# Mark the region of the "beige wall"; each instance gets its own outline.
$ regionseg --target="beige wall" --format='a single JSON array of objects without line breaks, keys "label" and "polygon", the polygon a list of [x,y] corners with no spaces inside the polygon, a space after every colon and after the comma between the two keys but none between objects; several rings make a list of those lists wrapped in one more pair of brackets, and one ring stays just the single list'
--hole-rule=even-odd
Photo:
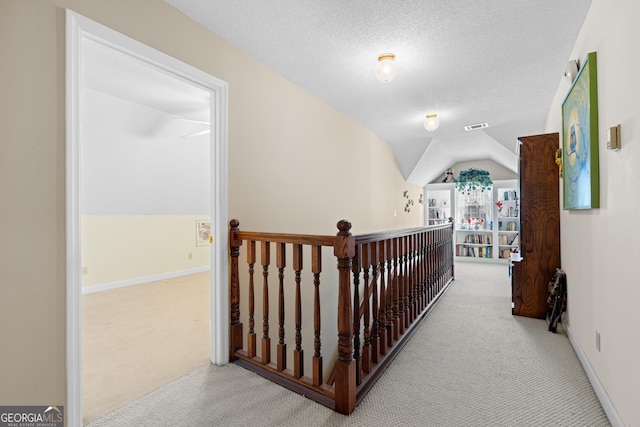
[{"label": "beige wall", "polygon": [[0,288],[0,404],[65,404],[65,164],[64,7],[71,9],[205,71],[229,83],[229,213],[240,220],[242,229],[335,234],[337,219],[346,218],[352,221],[356,233],[422,224],[422,206],[404,213],[404,189],[417,201],[421,188],[405,183],[388,144],[159,0],[67,0],[3,0],[0,4],[0,54],[2,106],[0,117],[0,186],[2,197],[1,215]]},{"label": "beige wall", "polygon": [[[640,60],[636,52],[637,43],[640,38],[640,3],[626,0],[594,0],[570,59],[579,59],[581,65],[588,52],[597,52],[599,136],[600,188],[601,208],[583,211],[561,211],[561,250],[562,264],[567,273],[568,285],[568,314],[571,333],[586,356],[625,426],[640,426],[640,408],[637,403],[640,392],[640,342],[638,330],[640,315],[637,304],[640,299],[637,263],[640,258],[639,232],[636,218],[640,209],[639,187],[640,183],[640,104],[636,101],[640,91],[640,81],[637,76]],[[563,80],[550,110],[547,125],[547,131],[561,131],[561,104],[569,88],[569,83]],[[617,124],[622,126],[622,150],[615,152],[606,149],[606,129]],[[601,350],[597,352],[595,344],[596,331],[601,334]]]},{"label": "beige wall", "polygon": [[209,220],[209,215],[84,215],[81,220],[81,258],[83,270],[82,279],[82,286],[87,287],[131,280],[206,267],[210,266],[210,246],[196,246],[196,220]]}]

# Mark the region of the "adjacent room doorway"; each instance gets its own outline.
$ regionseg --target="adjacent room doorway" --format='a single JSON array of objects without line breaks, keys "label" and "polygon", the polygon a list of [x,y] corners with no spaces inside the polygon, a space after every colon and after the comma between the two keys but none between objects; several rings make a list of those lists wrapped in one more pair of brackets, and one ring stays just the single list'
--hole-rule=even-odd
[{"label": "adjacent room doorway", "polygon": [[[180,210],[181,203],[199,205],[195,210],[208,212],[213,243],[208,254],[211,271],[209,282],[210,300],[210,361],[217,364],[224,364],[228,361],[226,324],[228,301],[226,260],[227,234],[227,84],[214,77],[68,10],[67,16],[67,277],[67,411],[70,425],[82,425],[82,276],[90,271],[83,263],[81,252],[83,210],[106,213],[106,225],[111,223],[108,210],[115,200],[126,215],[118,215],[118,221],[138,221],[140,214],[156,208],[170,224],[189,209]],[[114,166],[138,161],[145,152],[150,156],[172,157],[172,152],[201,157],[204,143],[206,160],[200,159],[199,168],[207,172],[186,177],[179,174],[156,174],[154,183],[145,182],[153,168],[167,168],[167,162],[139,168],[142,178],[138,182],[137,190],[166,189],[178,181],[183,185],[197,185],[208,179],[200,199],[169,204],[177,207],[174,212],[169,205],[163,206],[161,194],[154,198],[135,197],[135,191],[129,191],[127,173],[135,175],[136,167],[122,167],[123,177],[113,171]],[[87,178],[82,168],[100,168],[101,162],[88,163],[82,152],[89,119],[82,113],[88,105],[109,106],[117,108],[135,108],[126,117],[137,117],[133,122],[122,125],[137,136],[129,141],[101,141],[99,149],[104,151],[105,175],[96,181],[83,183]],[[143,80],[156,84],[155,91],[166,90],[173,102],[167,103],[160,97],[140,103],[144,95],[135,84],[137,77],[118,68],[111,70],[110,81],[86,81],[88,65],[100,59],[93,54],[98,51],[109,56],[105,64],[126,63],[136,65],[130,68],[144,71]],[[105,204],[83,191],[84,184],[113,186],[114,201]],[[172,144],[167,132],[186,144],[180,147],[161,150],[160,144]],[[106,280],[113,287],[126,286],[126,280]],[[153,137],[160,132],[165,136],[159,138]],[[172,270],[184,271],[179,265]],[[126,87],[133,79],[134,87]],[[153,277],[138,272],[138,276]],[[193,221],[194,241],[196,225]],[[143,104],[141,110],[134,105]]]}]

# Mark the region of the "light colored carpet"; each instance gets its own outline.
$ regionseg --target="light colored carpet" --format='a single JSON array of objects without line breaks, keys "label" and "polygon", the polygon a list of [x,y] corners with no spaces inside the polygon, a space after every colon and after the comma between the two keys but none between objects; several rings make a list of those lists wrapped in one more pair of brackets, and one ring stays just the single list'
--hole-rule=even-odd
[{"label": "light colored carpet", "polygon": [[166,280],[89,294],[83,296],[83,410],[85,423],[96,419],[190,372],[209,361],[209,294],[209,273],[205,272]]},{"label": "light colored carpet", "polygon": [[343,416],[232,364],[224,367],[207,365],[97,420],[90,427],[151,426],[246,426],[250,425],[291,426],[604,426],[610,425],[561,325],[557,334],[550,333],[544,320],[515,317],[511,315],[510,283],[506,266],[458,262],[456,266],[456,280],[412,338],[351,416]]}]

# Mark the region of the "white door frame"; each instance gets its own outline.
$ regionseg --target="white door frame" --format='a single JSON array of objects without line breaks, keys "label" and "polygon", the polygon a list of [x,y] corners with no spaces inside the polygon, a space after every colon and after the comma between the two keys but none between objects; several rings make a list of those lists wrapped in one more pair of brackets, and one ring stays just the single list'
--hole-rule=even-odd
[{"label": "white door frame", "polygon": [[228,341],[228,227],[227,222],[228,212],[227,167],[228,155],[228,84],[202,71],[67,9],[66,14],[66,242],[66,299],[67,303],[66,336],[67,425],[82,426],[82,324],[80,233],[80,169],[81,89],[82,38],[90,38],[147,63],[165,73],[190,82],[210,92],[211,154],[211,225],[214,238],[211,250],[210,359],[213,364],[223,365],[229,362]]}]

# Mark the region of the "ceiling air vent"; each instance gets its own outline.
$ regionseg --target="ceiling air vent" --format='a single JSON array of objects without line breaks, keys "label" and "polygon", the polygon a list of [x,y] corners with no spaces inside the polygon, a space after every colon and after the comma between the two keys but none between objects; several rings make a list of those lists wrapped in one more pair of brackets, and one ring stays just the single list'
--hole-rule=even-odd
[{"label": "ceiling air vent", "polygon": [[484,122],[486,123],[480,123],[464,126],[465,131],[470,131],[479,129],[486,128],[489,126],[488,123]]}]

